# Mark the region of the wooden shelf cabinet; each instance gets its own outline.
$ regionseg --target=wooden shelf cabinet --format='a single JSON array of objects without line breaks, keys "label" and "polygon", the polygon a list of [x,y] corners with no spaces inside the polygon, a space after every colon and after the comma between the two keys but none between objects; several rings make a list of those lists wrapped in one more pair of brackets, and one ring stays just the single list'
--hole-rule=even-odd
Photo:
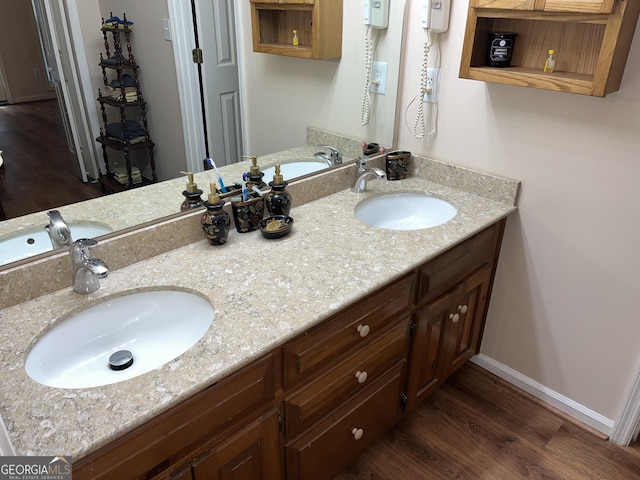
[{"label": "wooden shelf cabinet", "polygon": [[[257,52],[312,59],[324,59],[341,57],[342,39],[343,0],[250,0],[251,7],[253,50]],[[293,30],[297,30],[298,40],[298,45],[293,45]]]},{"label": "wooden shelf cabinet", "polygon": [[[602,97],[619,90],[621,81],[640,10],[640,3],[622,0],[470,0],[459,77],[468,79]],[[513,51],[511,67],[499,68],[486,66],[488,40],[490,32],[514,32],[518,34]],[[552,73],[542,72],[548,49],[554,49],[557,53],[555,69]]]}]

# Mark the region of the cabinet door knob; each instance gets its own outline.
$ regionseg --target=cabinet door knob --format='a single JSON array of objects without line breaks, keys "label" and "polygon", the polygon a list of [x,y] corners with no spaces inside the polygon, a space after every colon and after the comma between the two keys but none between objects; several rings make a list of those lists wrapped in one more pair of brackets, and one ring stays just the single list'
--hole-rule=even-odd
[{"label": "cabinet door knob", "polygon": [[454,314],[453,313],[449,315],[449,319],[454,323],[458,322],[460,317],[458,313]]},{"label": "cabinet door knob", "polygon": [[353,428],[351,432],[355,440],[359,440],[362,438],[364,431],[363,433],[363,429]]},{"label": "cabinet door knob", "polygon": [[463,314],[467,313],[468,307],[465,303],[465,305],[460,305],[458,306],[458,310]]},{"label": "cabinet door knob", "polygon": [[365,324],[366,325],[359,325],[357,328],[357,330],[362,338],[366,337],[369,333],[370,332],[370,328],[369,326]]},{"label": "cabinet door knob", "polygon": [[357,378],[358,383],[362,384],[363,383],[367,381],[368,375],[366,371],[362,372],[361,371],[357,371],[355,374],[356,380]]}]

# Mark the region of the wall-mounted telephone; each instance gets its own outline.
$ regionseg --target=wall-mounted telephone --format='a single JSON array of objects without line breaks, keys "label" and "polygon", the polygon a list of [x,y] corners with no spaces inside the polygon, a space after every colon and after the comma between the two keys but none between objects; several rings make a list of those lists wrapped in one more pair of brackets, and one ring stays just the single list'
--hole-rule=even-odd
[{"label": "wall-mounted telephone", "polygon": [[384,29],[388,27],[389,15],[389,0],[364,0],[364,24],[377,29]]},{"label": "wall-mounted telephone", "polygon": [[448,29],[450,6],[450,0],[423,0],[422,11],[422,16],[421,20],[422,28],[427,29],[435,33],[440,33],[444,32]]}]

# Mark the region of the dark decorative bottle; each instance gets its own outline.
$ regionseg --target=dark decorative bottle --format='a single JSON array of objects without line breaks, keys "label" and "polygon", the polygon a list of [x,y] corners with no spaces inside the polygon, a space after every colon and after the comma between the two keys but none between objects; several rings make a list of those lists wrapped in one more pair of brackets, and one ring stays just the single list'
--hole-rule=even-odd
[{"label": "dark decorative bottle", "polygon": [[284,180],[280,169],[280,165],[276,163],[274,176],[272,182],[268,183],[271,189],[265,196],[265,203],[269,215],[281,215],[288,216],[291,208],[291,195],[286,189],[288,183]]},{"label": "dark decorative bottle", "polygon": [[216,184],[212,182],[210,185],[211,192],[208,196],[208,200],[203,203],[207,210],[201,215],[201,226],[210,245],[222,245],[226,243],[230,227],[230,218],[228,213],[223,210],[224,202],[216,192]]},{"label": "dark decorative bottle", "polygon": [[180,211],[185,211],[201,207],[204,203],[201,197],[203,190],[198,189],[197,185],[194,181],[194,177],[192,172],[180,172],[188,176],[188,182],[185,189],[182,193],[185,197],[185,199],[182,203],[180,207]]}]

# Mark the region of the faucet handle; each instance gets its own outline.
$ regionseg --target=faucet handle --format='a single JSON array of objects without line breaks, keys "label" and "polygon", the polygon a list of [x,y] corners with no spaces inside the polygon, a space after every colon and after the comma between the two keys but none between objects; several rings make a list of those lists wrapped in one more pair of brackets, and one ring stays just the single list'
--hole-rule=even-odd
[{"label": "faucet handle", "polygon": [[91,254],[89,253],[89,249],[94,247],[98,245],[98,242],[94,239],[85,238],[81,238],[73,242],[70,248],[70,253],[74,259],[74,260],[78,259],[79,260],[83,258],[90,258]]},{"label": "faucet handle", "polygon": [[321,144],[316,146],[321,148],[325,148],[329,150],[332,161],[334,165],[343,163],[342,162],[342,155],[340,151],[336,148],[332,146],[328,145]]}]

